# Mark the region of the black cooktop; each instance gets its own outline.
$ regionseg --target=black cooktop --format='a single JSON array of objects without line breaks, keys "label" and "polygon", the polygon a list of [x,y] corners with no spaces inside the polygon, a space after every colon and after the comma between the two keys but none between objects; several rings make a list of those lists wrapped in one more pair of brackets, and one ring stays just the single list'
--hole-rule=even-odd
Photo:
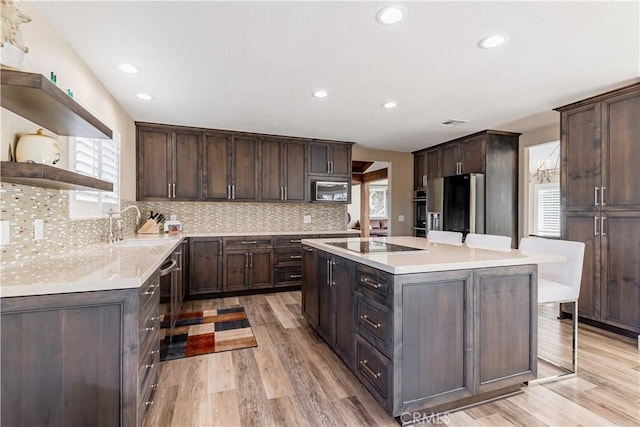
[{"label": "black cooktop", "polygon": [[347,242],[327,242],[327,244],[360,253],[387,253],[398,252],[421,251],[421,249],[383,242],[379,241],[351,241]]}]

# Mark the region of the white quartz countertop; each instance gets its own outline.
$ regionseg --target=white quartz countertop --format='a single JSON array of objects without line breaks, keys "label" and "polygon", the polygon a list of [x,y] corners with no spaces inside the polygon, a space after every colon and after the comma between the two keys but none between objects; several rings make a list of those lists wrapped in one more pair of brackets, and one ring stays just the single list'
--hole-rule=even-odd
[{"label": "white quartz countertop", "polygon": [[[305,232],[288,231],[284,232],[242,233],[184,233],[180,235],[139,235],[125,240],[120,244],[101,243],[75,250],[67,251],[54,256],[40,259],[4,269],[0,273],[0,297],[13,297],[136,288],[140,287],[161,265],[185,237],[230,237],[234,236],[287,235],[349,235],[354,233],[349,231],[317,231]],[[132,241],[146,241],[141,245],[130,245]]]},{"label": "white quartz countertop", "polygon": [[[431,243],[425,238],[400,236],[396,237],[348,238],[316,239],[303,239],[302,243],[307,245],[393,274],[406,274],[493,267],[535,264],[564,261],[564,257],[555,255],[535,254],[523,254],[518,249],[507,252],[493,250],[469,248],[465,245],[456,245],[437,243]],[[331,242],[359,242],[369,240],[378,241],[416,248],[416,251],[412,251],[388,253],[373,253],[365,254],[327,244]]]}]

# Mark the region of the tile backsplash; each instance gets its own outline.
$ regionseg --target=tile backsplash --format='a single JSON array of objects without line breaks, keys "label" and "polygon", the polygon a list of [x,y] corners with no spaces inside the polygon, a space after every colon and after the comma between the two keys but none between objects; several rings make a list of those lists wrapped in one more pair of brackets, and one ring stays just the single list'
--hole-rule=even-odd
[{"label": "tile backsplash", "polygon": [[[105,241],[108,225],[107,219],[73,220],[69,219],[69,192],[65,191],[7,183],[0,183],[0,220],[10,222],[10,243],[1,247],[0,269],[10,268],[20,263]],[[342,204],[336,205],[301,203],[237,203],[215,202],[138,202],[121,200],[121,208],[135,203],[141,210],[144,222],[150,210],[163,213],[167,218],[174,213],[182,223],[184,233],[264,232],[296,231],[346,231],[347,206]],[[123,215],[124,235],[131,234],[140,226],[135,223],[135,211],[129,211]],[[44,221],[44,238],[36,241],[33,237],[33,222],[36,218]],[[302,223],[305,215],[311,215],[311,223]]]}]

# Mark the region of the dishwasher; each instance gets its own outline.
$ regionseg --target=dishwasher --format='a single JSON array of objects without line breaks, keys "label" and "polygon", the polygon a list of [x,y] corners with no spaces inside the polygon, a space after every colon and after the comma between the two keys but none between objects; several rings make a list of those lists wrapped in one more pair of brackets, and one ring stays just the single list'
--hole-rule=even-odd
[{"label": "dishwasher", "polygon": [[176,288],[179,282],[177,275],[180,271],[178,259],[182,260],[178,253],[174,253],[162,264],[160,272],[161,280],[166,280],[168,275],[169,278],[171,293],[169,308],[169,328],[170,340],[172,343],[174,332],[174,327],[180,311],[181,300],[179,300],[178,291]]}]

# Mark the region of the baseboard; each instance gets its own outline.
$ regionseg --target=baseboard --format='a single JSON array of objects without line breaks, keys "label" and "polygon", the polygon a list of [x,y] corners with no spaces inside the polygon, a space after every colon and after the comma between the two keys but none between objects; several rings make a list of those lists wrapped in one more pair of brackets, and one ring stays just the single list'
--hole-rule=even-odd
[{"label": "baseboard", "polygon": [[206,294],[190,295],[185,295],[185,300],[194,300],[211,299],[228,297],[232,297],[252,295],[265,294],[269,293],[282,292],[297,291],[301,290],[301,285],[291,285],[293,286],[288,286],[264,288],[235,291],[215,293]]}]

